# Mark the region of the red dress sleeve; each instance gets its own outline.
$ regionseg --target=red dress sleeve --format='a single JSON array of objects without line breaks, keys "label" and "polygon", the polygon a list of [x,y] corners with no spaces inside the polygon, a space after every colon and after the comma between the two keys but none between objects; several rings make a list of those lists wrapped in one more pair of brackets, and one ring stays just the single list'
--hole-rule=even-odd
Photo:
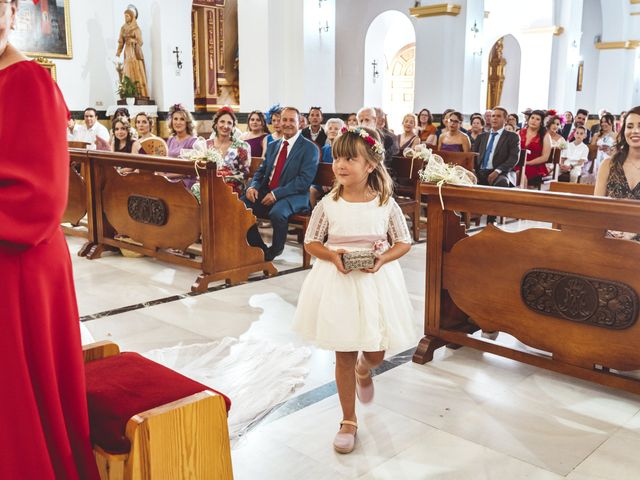
[{"label": "red dress sleeve", "polygon": [[31,61],[22,61],[0,71],[0,244],[10,244],[28,246],[38,245],[51,236],[58,228],[67,200],[69,161],[65,130],[69,113],[62,95],[46,70]]}]

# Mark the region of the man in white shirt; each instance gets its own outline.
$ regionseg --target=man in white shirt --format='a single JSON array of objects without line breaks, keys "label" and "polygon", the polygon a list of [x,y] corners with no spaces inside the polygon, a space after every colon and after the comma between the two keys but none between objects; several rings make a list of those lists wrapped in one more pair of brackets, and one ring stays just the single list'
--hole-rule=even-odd
[{"label": "man in white shirt", "polygon": [[110,134],[106,127],[105,127],[97,121],[97,113],[96,109],[90,107],[84,110],[84,119],[85,125],[78,125],[71,139],[70,140],[86,142],[90,144],[89,148],[104,150],[109,150],[109,146]]},{"label": "man in white shirt", "polygon": [[586,128],[583,126],[577,126],[574,135],[574,141],[570,142],[565,150],[562,150],[560,168],[563,173],[557,180],[566,182],[567,172],[571,183],[577,183],[582,171],[582,166],[587,162],[589,151],[588,146],[583,142],[586,136]]}]

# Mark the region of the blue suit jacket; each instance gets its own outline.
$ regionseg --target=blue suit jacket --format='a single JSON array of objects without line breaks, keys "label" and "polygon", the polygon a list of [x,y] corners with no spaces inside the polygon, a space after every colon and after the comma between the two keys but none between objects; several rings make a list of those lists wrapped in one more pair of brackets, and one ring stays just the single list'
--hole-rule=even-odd
[{"label": "blue suit jacket", "polygon": [[[316,175],[319,161],[319,149],[313,142],[300,135],[289,152],[284,168],[281,173],[278,187],[272,191],[277,201],[287,199],[294,211],[299,211],[309,208],[309,189]],[[268,144],[264,160],[256,172],[250,186],[258,191],[268,189],[269,181],[282,140],[281,139]]]}]

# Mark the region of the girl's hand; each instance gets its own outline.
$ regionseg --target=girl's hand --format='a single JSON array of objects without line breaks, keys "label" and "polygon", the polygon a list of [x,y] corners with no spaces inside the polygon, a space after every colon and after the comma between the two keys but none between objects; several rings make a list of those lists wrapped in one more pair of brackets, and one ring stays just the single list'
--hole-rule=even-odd
[{"label": "girl's hand", "polygon": [[369,273],[376,273],[386,262],[383,255],[376,255],[376,258],[373,267],[368,269],[361,269],[362,272]]},{"label": "girl's hand", "polygon": [[344,253],[348,253],[346,252],[348,251],[340,249],[342,250],[333,251],[331,258],[331,262],[335,265],[339,272],[343,274],[348,274],[349,272],[344,267],[344,265],[342,259],[342,254]]}]

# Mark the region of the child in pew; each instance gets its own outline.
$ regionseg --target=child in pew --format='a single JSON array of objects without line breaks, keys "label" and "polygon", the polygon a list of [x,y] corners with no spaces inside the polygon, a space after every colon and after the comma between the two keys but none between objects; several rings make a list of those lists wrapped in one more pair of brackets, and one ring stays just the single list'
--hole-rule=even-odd
[{"label": "child in pew", "polygon": [[[302,286],[293,327],[301,336],[322,348],[336,351],[336,382],[343,415],[339,430],[332,444],[338,453],[349,453],[354,449],[357,426],[355,407],[356,394],[362,404],[373,400],[371,369],[381,364],[387,349],[412,346],[418,339],[412,323],[413,311],[398,259],[411,249],[412,238],[403,214],[392,196],[393,184],[383,162],[385,152],[377,132],[365,127],[345,127],[333,143],[333,171],[336,177],[336,185],[317,205],[313,211],[305,239],[305,249],[317,259]],[[393,245],[386,243],[389,235]]]},{"label": "child in pew", "polygon": [[582,172],[582,167],[587,161],[589,150],[586,144],[583,143],[586,136],[586,129],[582,126],[578,126],[575,130],[574,141],[569,143],[566,149],[562,151],[561,158],[560,168],[562,172],[558,178],[559,181],[577,183]]}]

